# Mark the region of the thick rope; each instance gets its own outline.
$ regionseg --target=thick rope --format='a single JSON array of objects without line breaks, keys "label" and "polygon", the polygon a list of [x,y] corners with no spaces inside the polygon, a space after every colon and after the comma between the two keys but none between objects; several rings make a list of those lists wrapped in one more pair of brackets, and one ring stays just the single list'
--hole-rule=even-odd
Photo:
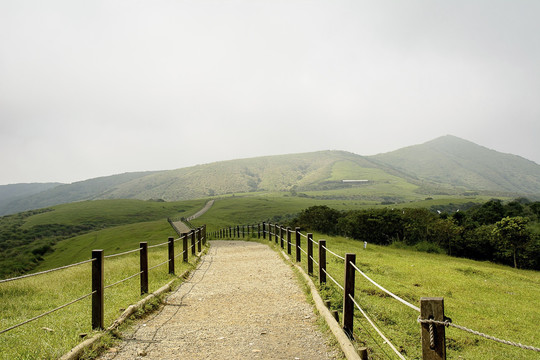
[{"label": "thick rope", "polygon": [[2,334],[9,331],[26,324],[36,320],[58,310],[62,309],[66,307],[84,299],[94,294],[95,292],[96,291],[93,292],[85,295],[66,304],[60,306],[47,312],[30,319],[27,320],[19,324],[10,327],[1,331],[0,330],[0,334]]},{"label": "thick rope", "polygon": [[322,269],[325,274],[339,287],[342,291],[344,291],[344,287],[339,284],[325,269]]},{"label": "thick rope", "polygon": [[446,327],[453,327],[463,331],[465,331],[487,339],[495,341],[500,343],[517,347],[528,350],[531,350],[536,352],[540,352],[540,348],[535,347],[521,344],[522,343],[517,343],[510,341],[497,338],[474,330],[458,325],[454,324],[449,321],[438,321],[430,319],[429,320],[423,319],[418,318],[417,322],[421,323],[442,325]]},{"label": "thick rope", "polygon": [[350,263],[356,271],[357,271],[369,281],[374,285],[395,299],[407,306],[419,312],[420,312],[420,308],[410,303],[394,294],[375,282],[370,278],[355,265],[354,263],[350,262]]},{"label": "thick rope", "polygon": [[323,247],[324,249],[333,255],[344,261],[345,261],[345,258],[335,253],[324,246]]},{"label": "thick rope", "polygon": [[168,244],[168,240],[167,242],[162,243],[150,246],[148,246],[148,249],[157,247],[161,246],[166,245]]},{"label": "thick rope", "polygon": [[104,289],[107,289],[114,286],[124,282],[143,273],[142,271],[141,271],[124,279],[109,285],[105,286]]},{"label": "thick rope", "polygon": [[400,359],[405,360],[407,359],[395,348],[395,347],[389,340],[377,327],[373,322],[367,315],[355,300],[354,297],[349,294],[349,297],[353,302],[358,309],[370,324],[376,331],[381,337],[384,341],[384,343],[387,343]]},{"label": "thick rope", "polygon": [[94,259],[90,259],[81,262],[68,265],[60,267],[54,269],[46,270],[41,272],[25,275],[20,276],[8,279],[0,280],[0,283],[8,282],[18,280],[25,278],[31,277],[48,273],[80,265],[94,261]]},{"label": "thick rope", "polygon": [[138,248],[132,250],[120,253],[104,256],[105,259],[124,255],[140,251],[142,249]]}]

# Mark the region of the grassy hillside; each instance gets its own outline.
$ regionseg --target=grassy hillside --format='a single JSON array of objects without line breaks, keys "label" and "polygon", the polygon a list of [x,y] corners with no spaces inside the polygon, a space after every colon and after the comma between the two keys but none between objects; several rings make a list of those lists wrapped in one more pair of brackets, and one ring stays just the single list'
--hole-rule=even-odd
[{"label": "grassy hillside", "polygon": [[[141,223],[159,220],[166,222],[167,217],[176,217],[189,215],[195,212],[204,205],[204,200],[196,200],[170,203],[149,201],[131,200],[103,200],[99,201],[89,201],[60,205],[38,211],[33,211],[0,217],[0,274],[2,278],[32,270],[38,266],[42,268],[49,268],[70,263],[74,255],[66,256],[56,256],[53,265],[49,266],[47,261],[43,261],[49,254],[54,253],[57,247],[62,248],[66,246],[62,241],[73,241],[73,237],[84,234],[92,234],[92,240],[101,235],[99,230],[128,224]],[[109,241],[98,243],[104,249],[113,250],[117,247],[125,248],[121,245],[116,245],[114,238]],[[94,246],[92,241],[87,241],[83,238],[85,245]],[[88,258],[88,252],[81,260]]]},{"label": "grassy hillside", "polygon": [[455,186],[467,190],[487,191],[538,195],[540,191],[540,165],[515,155],[500,153],[453,136],[445,136],[420,145],[412,146],[395,151],[370,157],[375,161],[384,164],[422,180]]}]

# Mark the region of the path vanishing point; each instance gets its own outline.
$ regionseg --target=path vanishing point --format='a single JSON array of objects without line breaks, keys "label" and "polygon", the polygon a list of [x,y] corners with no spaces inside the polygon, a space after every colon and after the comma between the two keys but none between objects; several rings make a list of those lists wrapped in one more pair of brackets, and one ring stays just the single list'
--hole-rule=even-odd
[{"label": "path vanishing point", "polygon": [[340,357],[340,352],[327,345],[330,338],[320,331],[313,308],[308,302],[292,268],[283,261],[278,254],[266,245],[254,242],[236,241],[211,241],[208,253],[203,256],[198,266],[181,286],[167,297],[163,306],[157,312],[138,322],[129,330],[122,334],[124,340],[116,347],[111,349],[100,358],[104,360],[151,359],[332,359]]}]

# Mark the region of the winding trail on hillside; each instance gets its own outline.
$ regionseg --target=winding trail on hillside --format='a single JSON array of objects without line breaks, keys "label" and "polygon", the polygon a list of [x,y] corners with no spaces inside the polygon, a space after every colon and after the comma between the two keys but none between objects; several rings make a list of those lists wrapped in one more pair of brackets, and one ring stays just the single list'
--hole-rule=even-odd
[{"label": "winding trail on hillside", "polygon": [[[197,218],[201,216],[209,210],[213,205],[215,201],[216,200],[211,200],[206,203],[204,207],[193,215],[187,218],[188,219],[185,220],[190,221]],[[190,227],[180,220],[172,223],[173,227],[175,227],[178,232],[183,234],[188,232],[192,229]]]},{"label": "winding trail on hillside", "polygon": [[99,359],[106,360],[149,359],[291,359],[336,359],[339,353],[327,345],[328,338],[320,332],[312,306],[307,303],[306,298],[291,267],[286,264],[277,253],[266,245],[254,242],[236,241],[211,241],[209,252],[203,256],[198,267],[180,287],[166,298],[165,304],[159,311],[140,321],[130,330],[123,334],[124,341],[118,346],[110,350]]}]

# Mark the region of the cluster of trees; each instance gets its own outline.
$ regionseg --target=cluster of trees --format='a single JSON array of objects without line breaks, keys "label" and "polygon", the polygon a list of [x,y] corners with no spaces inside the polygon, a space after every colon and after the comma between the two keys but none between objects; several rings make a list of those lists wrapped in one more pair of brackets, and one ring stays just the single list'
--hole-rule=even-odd
[{"label": "cluster of trees", "polygon": [[358,240],[383,245],[409,246],[423,251],[445,253],[449,255],[469,258],[477,260],[488,260],[516,267],[540,270],[540,202],[530,202],[523,198],[507,203],[494,199],[483,204],[472,207],[465,211],[456,211],[451,213],[438,211],[431,211],[425,208],[379,209],[340,211],[324,206],[315,206],[304,210],[289,223],[294,226],[331,235],[342,235]]}]

